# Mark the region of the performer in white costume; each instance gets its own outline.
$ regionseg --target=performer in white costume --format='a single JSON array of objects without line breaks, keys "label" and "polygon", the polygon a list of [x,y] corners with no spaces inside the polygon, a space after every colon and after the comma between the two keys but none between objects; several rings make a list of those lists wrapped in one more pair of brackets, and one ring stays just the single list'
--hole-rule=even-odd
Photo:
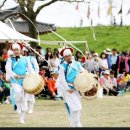
[{"label": "performer in white costume", "polygon": [[[28,113],[32,113],[33,111],[35,100],[35,96],[31,94],[25,93],[25,98],[26,104],[28,108]],[[34,57],[32,53],[34,53],[26,49],[27,53],[27,57],[29,61],[30,61],[34,70],[38,75],[39,71],[39,66],[35,57],[35,55]]]},{"label": "performer in white costume", "polygon": [[60,66],[59,72],[59,76],[56,82],[56,86],[60,92],[61,93],[62,91],[63,99],[64,99],[66,108],[68,112],[68,115],[71,128],[72,127],[82,127],[82,125],[80,121],[80,114],[82,107],[80,99],[80,95],[78,91],[74,89],[74,80],[76,76],[79,72],[85,71],[85,70],[80,64],[80,63],[72,59],[72,55],[73,49],[71,48],[65,48],[60,52],[61,56],[65,57],[64,58],[64,63],[63,61],[61,65]]},{"label": "performer in white costume", "polygon": [[[10,98],[13,109],[14,110],[18,109],[17,108],[16,103],[15,105],[14,94],[14,90],[11,86],[10,91]],[[15,57],[14,56],[14,54],[12,50],[8,50],[8,54],[9,58]],[[6,81],[10,83],[10,80],[11,76],[7,71],[6,73]],[[4,67],[7,69],[7,66]]]},{"label": "performer in white costume", "polygon": [[11,45],[13,52],[15,56],[16,57],[8,58],[8,59],[6,63],[6,73],[7,71],[10,76],[11,76],[10,81],[11,84],[14,91],[14,99],[17,107],[17,111],[19,116],[20,123],[25,123],[24,119],[25,115],[25,111],[27,110],[25,102],[25,93],[23,87],[23,80],[26,74],[27,70],[28,70],[29,73],[34,73],[34,71],[31,64],[29,60],[27,60],[27,58],[21,55],[20,54],[20,50],[22,50],[22,46],[18,43],[15,43]]}]

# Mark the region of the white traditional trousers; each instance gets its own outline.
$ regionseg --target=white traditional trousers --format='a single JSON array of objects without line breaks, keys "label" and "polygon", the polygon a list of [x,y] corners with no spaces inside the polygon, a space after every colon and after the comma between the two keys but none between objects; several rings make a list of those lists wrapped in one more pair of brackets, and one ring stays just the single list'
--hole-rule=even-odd
[{"label": "white traditional trousers", "polygon": [[82,105],[81,106],[80,96],[78,92],[79,91],[76,91],[72,93],[64,92],[64,96],[63,96],[65,103],[66,108],[68,113],[69,123],[70,121],[70,127],[82,127],[82,125],[80,121],[80,117],[81,113]]}]

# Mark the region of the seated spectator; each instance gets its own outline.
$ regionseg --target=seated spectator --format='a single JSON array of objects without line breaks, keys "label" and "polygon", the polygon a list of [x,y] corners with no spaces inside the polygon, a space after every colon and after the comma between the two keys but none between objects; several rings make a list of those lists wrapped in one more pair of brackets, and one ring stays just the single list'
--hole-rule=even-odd
[{"label": "seated spectator", "polygon": [[125,85],[124,88],[125,86],[124,91],[125,89],[125,92],[128,87],[130,83],[130,74],[125,72],[123,74],[122,80]]},{"label": "seated spectator", "polygon": [[99,79],[100,75],[100,70],[99,69],[95,69],[95,73],[98,77]]},{"label": "seated spectator", "polygon": [[5,80],[5,78],[3,73],[0,69],[0,102],[3,103],[3,102],[7,104],[11,103],[10,102],[10,86]]},{"label": "seated spectator", "polygon": [[115,73],[112,69],[110,72],[110,78],[112,82],[113,88],[113,89],[117,90],[117,79],[114,77]]},{"label": "seated spectator", "polygon": [[53,71],[49,73],[51,74],[51,78],[48,79],[47,86],[49,91],[48,92],[52,100],[53,99],[58,100],[61,98],[58,98],[57,94],[58,96],[57,92],[57,88],[55,86],[56,81],[58,77],[58,71]]},{"label": "seated spectator", "polygon": [[[48,74],[47,69],[49,69],[45,66],[42,66],[40,69],[39,73],[42,77],[44,81],[44,89],[43,90],[40,94],[41,97],[47,97],[47,96],[48,92],[47,94],[48,87],[47,86],[48,78]],[[38,96],[37,94],[36,96]]]},{"label": "seated spectator", "polygon": [[103,93],[106,94],[113,96],[113,95],[116,96],[118,95],[118,91],[114,90],[113,87],[112,80],[111,82],[110,75],[110,71],[109,70],[105,70],[104,73],[100,78],[100,84],[103,88]]},{"label": "seated spectator", "polygon": [[119,74],[117,78],[117,90],[120,91],[124,90],[124,84],[122,80],[123,74]]}]

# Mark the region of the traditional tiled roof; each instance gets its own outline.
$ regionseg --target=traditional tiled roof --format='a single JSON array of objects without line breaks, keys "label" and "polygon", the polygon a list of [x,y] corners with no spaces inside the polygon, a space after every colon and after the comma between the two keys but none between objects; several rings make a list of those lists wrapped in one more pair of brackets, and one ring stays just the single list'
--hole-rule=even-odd
[{"label": "traditional tiled roof", "polygon": [[[15,18],[12,20],[13,25],[17,31],[24,34],[28,34],[29,30],[28,29],[28,25],[27,21],[24,20],[22,21],[13,20],[16,19],[18,17],[20,17],[19,11],[20,13],[20,7],[18,6],[15,7],[7,10],[1,10],[0,13],[0,21],[6,22],[10,27],[11,25],[8,20],[8,22],[5,20],[8,18],[13,19],[11,18]],[[43,34],[49,32],[51,31],[49,30],[51,30],[55,31],[56,30],[56,26],[55,28],[54,24],[49,24],[40,22],[36,22],[36,27],[39,34]]]},{"label": "traditional tiled roof", "polygon": [[[50,32],[50,30],[56,31],[54,30],[56,30],[56,26],[55,28],[54,24],[48,24],[40,22],[36,22],[36,27],[39,34],[41,34],[45,33]],[[28,29],[28,25],[26,21],[15,21],[14,20],[13,25],[17,31],[24,34],[28,34],[29,30]],[[10,26],[11,28],[11,24],[10,23],[6,23]]]},{"label": "traditional tiled roof", "polygon": [[21,12],[20,11],[20,7],[18,6],[16,6],[16,7],[5,10],[0,10],[0,21],[3,21],[7,18],[11,17],[15,17],[17,13]]}]

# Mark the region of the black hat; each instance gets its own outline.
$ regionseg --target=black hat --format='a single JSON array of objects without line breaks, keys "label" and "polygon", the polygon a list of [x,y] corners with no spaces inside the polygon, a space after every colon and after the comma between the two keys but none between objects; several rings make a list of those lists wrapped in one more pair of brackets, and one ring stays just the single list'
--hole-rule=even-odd
[{"label": "black hat", "polygon": [[124,51],[120,54],[126,56],[126,52],[125,53]]},{"label": "black hat", "polygon": [[117,49],[115,48],[113,48],[112,51],[117,51]]}]

